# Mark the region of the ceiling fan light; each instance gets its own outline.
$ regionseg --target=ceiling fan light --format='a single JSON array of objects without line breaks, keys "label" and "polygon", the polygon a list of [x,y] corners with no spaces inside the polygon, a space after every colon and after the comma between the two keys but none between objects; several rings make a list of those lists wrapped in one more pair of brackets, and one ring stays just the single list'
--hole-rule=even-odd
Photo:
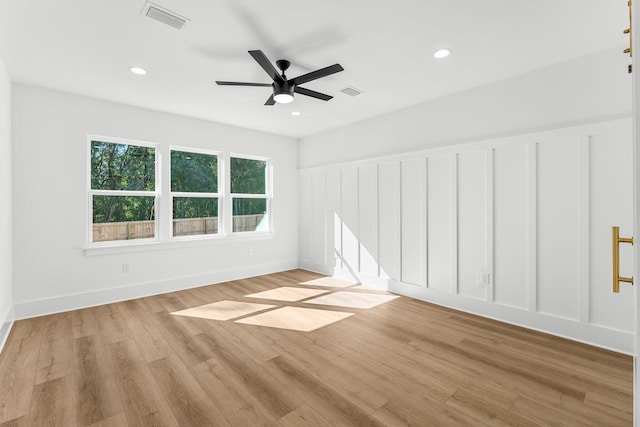
[{"label": "ceiling fan light", "polygon": [[274,96],[274,100],[279,103],[286,104],[292,102],[294,98],[293,95],[286,93],[280,93],[275,95]]}]

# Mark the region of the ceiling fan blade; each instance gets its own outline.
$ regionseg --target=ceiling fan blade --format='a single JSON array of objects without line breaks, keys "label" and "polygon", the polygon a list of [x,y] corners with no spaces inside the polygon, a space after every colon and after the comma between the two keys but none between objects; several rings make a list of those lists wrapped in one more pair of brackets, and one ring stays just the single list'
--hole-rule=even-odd
[{"label": "ceiling fan blade", "polygon": [[322,93],[296,86],[294,89],[294,92],[311,97],[327,101],[333,98],[333,96],[327,95]]},{"label": "ceiling fan blade", "polygon": [[275,105],[276,102],[274,98],[274,95],[272,94],[265,103],[264,105],[268,106],[272,106]]},{"label": "ceiling fan blade", "polygon": [[270,87],[273,85],[270,83],[258,83],[238,82],[220,81],[216,81],[216,84],[220,85],[241,86],[251,86],[266,87]]},{"label": "ceiling fan blade", "polygon": [[343,71],[345,69],[339,64],[335,64],[306,74],[294,78],[289,80],[292,84],[298,85],[314,80],[333,74],[339,72]]},{"label": "ceiling fan blade", "polygon": [[276,69],[266,56],[261,50],[253,50],[248,52],[254,59],[267,73],[273,80],[278,82],[282,82],[283,80]]}]

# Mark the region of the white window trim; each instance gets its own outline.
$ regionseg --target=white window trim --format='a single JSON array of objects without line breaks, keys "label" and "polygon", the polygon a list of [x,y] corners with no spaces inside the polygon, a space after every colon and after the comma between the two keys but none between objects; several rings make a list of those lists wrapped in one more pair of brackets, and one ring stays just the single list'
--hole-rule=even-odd
[{"label": "white window trim", "polygon": [[[160,243],[160,229],[159,225],[162,218],[160,211],[160,186],[161,153],[159,144],[144,141],[88,134],[86,144],[86,159],[87,163],[86,180],[86,224],[87,228],[86,233],[86,248],[118,247],[153,243]],[[116,144],[122,144],[154,148],[155,158],[155,191],[150,191],[106,190],[97,190],[91,188],[91,169],[92,165],[91,150],[91,145],[92,141],[97,141]],[[135,196],[154,197],[154,238],[126,240],[118,240],[102,242],[93,242],[93,196],[102,196],[100,195],[127,196]]]},{"label": "white window trim", "polygon": [[[272,159],[268,157],[235,153],[231,152],[225,162],[229,175],[227,186],[225,190],[228,195],[227,207],[224,211],[229,221],[225,221],[228,225],[226,231],[229,236],[249,236],[267,234],[274,234],[273,219],[273,172]],[[265,194],[256,194],[232,193],[230,186],[230,167],[231,158],[238,158],[251,160],[264,161],[266,164],[265,171],[266,177],[265,181],[266,185]],[[255,231],[233,232],[233,206],[232,202],[234,198],[247,198],[266,199],[268,227],[268,231]]]},{"label": "white window trim", "polygon": [[[87,134],[86,143],[86,204],[86,240],[83,248],[85,256],[94,256],[176,249],[186,247],[199,247],[223,244],[227,241],[241,241],[270,240],[275,238],[273,215],[273,162],[269,157],[190,147],[93,134]],[[214,235],[172,236],[172,206],[170,158],[171,150],[218,155],[218,193],[188,193],[177,192],[173,195],[179,196],[183,194],[187,197],[218,197],[219,202],[218,217],[218,233]],[[91,190],[91,141],[99,141],[155,148],[155,191]],[[106,242],[92,242],[93,219],[92,214],[92,197],[99,192],[104,195],[115,195],[154,196],[155,223],[154,238],[110,241]],[[230,193],[230,161],[232,157],[266,162],[267,186],[265,194],[252,194]],[[268,223],[269,231],[232,232],[232,202],[233,197],[242,198],[263,198],[267,200]]]},{"label": "white window trim", "polygon": [[[171,145],[168,149],[169,165],[171,162],[171,152],[176,151],[209,155],[213,155],[217,157],[218,170],[217,183],[218,193],[188,192],[173,192],[171,189],[171,167],[169,166],[168,180],[169,200],[169,216],[171,219],[169,226],[169,241],[176,241],[206,240],[215,239],[219,239],[225,236],[224,229],[224,215],[221,215],[224,204],[224,192],[219,192],[223,187],[225,180],[225,165],[223,152],[219,151],[205,149]],[[214,198],[218,198],[218,232],[214,234],[207,234],[184,236],[174,236],[173,231],[173,201],[174,197],[187,197]]]}]

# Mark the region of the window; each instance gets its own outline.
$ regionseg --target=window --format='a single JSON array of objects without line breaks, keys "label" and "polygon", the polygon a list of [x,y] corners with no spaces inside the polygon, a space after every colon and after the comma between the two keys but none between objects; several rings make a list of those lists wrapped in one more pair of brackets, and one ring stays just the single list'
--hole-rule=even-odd
[{"label": "window", "polygon": [[106,252],[117,251],[116,247],[136,243],[157,243],[169,241],[182,246],[178,241],[214,239],[234,234],[249,237],[254,234],[271,232],[272,186],[272,166],[271,159],[247,155],[225,155],[221,152],[200,148],[162,145],[153,143],[90,135],[86,138],[88,143],[87,188],[87,246]]},{"label": "window", "polygon": [[117,140],[118,141],[90,140],[90,161],[89,210],[92,220],[89,229],[89,243],[149,239],[156,239],[158,234],[156,219],[158,197],[156,192],[157,178],[157,155],[155,145],[150,144]]},{"label": "window", "polygon": [[232,229],[234,233],[239,232],[270,231],[270,221],[269,217],[270,207],[270,183],[269,168],[270,162],[266,159],[259,158],[237,157],[231,156],[230,161],[230,186],[232,210]]},{"label": "window", "polygon": [[219,233],[219,220],[218,216],[220,199],[219,194],[219,160],[217,154],[206,152],[198,152],[183,150],[171,150],[171,176],[172,224],[172,236],[176,237],[200,235],[214,235]]}]

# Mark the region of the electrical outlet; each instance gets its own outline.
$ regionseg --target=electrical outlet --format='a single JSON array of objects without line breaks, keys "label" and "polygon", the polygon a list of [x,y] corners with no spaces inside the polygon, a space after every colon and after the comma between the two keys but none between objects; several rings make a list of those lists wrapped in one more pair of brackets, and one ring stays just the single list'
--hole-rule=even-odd
[{"label": "electrical outlet", "polygon": [[122,264],[121,269],[122,267],[122,271],[123,273],[127,273],[130,271],[130,267],[129,264]]},{"label": "electrical outlet", "polygon": [[480,268],[482,269],[478,269],[478,274],[477,278],[479,287],[480,286],[486,286],[490,285],[490,273],[485,269]]}]

